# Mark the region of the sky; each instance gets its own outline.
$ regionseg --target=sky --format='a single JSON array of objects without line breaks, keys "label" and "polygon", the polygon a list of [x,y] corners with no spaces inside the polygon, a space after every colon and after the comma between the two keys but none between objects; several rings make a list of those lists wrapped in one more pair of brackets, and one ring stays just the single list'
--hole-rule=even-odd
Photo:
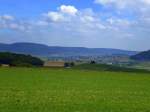
[{"label": "sky", "polygon": [[0,43],[30,42],[37,43],[45,44],[51,46],[89,47],[90,48],[113,48],[131,50],[142,51],[150,49],[150,12],[150,0],[0,0]]}]

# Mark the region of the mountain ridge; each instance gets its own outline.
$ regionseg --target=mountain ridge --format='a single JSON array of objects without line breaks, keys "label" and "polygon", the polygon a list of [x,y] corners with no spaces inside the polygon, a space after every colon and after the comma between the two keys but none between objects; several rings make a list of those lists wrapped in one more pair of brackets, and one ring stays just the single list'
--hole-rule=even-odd
[{"label": "mountain ridge", "polygon": [[16,43],[8,44],[0,43],[0,52],[11,52],[15,53],[28,54],[36,56],[42,56],[46,57],[53,56],[97,56],[114,55],[127,55],[129,56],[137,54],[137,52],[135,51],[131,51],[118,49],[108,48],[94,48],[78,47],[68,47],[54,46],[50,46],[42,44],[35,43],[21,42],[20,43]]}]

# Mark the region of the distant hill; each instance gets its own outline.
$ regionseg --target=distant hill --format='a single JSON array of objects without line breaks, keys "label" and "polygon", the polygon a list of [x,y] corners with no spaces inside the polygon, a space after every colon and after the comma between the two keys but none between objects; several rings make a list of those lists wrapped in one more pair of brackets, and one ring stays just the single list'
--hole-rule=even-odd
[{"label": "distant hill", "polygon": [[133,51],[129,51],[116,49],[102,48],[92,48],[76,47],[63,47],[53,46],[49,46],[41,44],[29,43],[15,43],[13,44],[0,44],[0,52],[9,52],[25,54],[29,54],[35,56],[42,56],[46,57],[55,56],[105,56],[110,55],[108,56],[113,55],[125,55],[129,56],[134,55],[138,52]]},{"label": "distant hill", "polygon": [[150,49],[149,51],[145,51],[132,56],[131,55],[131,59],[139,61],[150,61]]}]

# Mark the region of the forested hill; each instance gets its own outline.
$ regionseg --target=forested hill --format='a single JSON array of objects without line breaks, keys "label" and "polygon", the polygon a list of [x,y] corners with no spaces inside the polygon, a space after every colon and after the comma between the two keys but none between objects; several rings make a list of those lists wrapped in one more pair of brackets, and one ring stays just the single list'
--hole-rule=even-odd
[{"label": "forested hill", "polygon": [[150,49],[149,51],[145,51],[140,53],[133,56],[131,56],[131,60],[132,59],[139,61],[150,61]]},{"label": "forested hill", "polygon": [[38,58],[34,57],[33,57],[29,55],[18,54],[5,52],[1,52],[0,55],[0,64],[8,64],[12,66],[42,66],[43,65],[43,61]]}]

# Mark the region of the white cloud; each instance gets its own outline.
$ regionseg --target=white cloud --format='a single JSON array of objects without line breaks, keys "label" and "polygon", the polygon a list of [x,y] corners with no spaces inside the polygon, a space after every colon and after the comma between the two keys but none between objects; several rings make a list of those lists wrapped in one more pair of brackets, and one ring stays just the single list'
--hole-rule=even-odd
[{"label": "white cloud", "polygon": [[70,20],[72,18],[78,13],[78,9],[77,9],[73,6],[68,5],[70,6],[62,5],[59,7],[58,6],[58,10],[54,12],[55,11],[50,11],[46,14],[45,15],[50,21],[55,22],[66,22]]},{"label": "white cloud", "polygon": [[39,22],[38,20],[36,24],[39,26],[48,26],[50,24],[48,22],[43,20],[39,20]]},{"label": "white cloud", "polygon": [[[104,9],[109,9],[108,13],[107,11],[106,13],[111,16],[105,19],[112,25],[112,24],[116,26],[117,25],[119,25],[118,28],[122,26],[130,26],[130,24],[135,24],[144,27],[148,25],[149,25],[149,21],[148,21],[150,17],[150,0],[95,0],[94,2],[98,4],[104,5],[103,6]],[[104,15],[103,12],[102,15]],[[115,12],[116,14],[116,15],[114,14]]]},{"label": "white cloud", "polygon": [[135,1],[131,0],[95,0],[95,3],[100,4],[106,6],[114,6],[120,9],[126,8],[128,6],[133,5]]},{"label": "white cloud", "polygon": [[146,4],[150,4],[150,0],[141,0]]},{"label": "white cloud", "polygon": [[144,9],[147,8],[145,9],[149,8],[150,4],[150,0],[97,0],[93,1],[97,4],[100,4],[107,7],[111,6],[115,7],[119,9],[125,9],[129,8],[133,9],[137,11],[138,10],[142,10],[144,7]]},{"label": "white cloud", "polygon": [[127,27],[131,25],[133,23],[130,21],[125,19],[115,18],[108,18],[106,21],[111,25],[122,27]]},{"label": "white cloud", "polygon": [[77,10],[74,6],[67,5],[69,6],[64,5],[61,5],[59,8],[60,12],[65,13],[70,15],[74,15],[78,12],[78,8]]},{"label": "white cloud", "polygon": [[13,21],[14,19],[14,17],[10,15],[5,14],[5,15],[0,16],[1,21],[2,19],[5,20]]},{"label": "white cloud", "polygon": [[95,3],[105,5],[109,4],[114,3],[116,2],[117,4],[116,0],[95,0]]},{"label": "white cloud", "polygon": [[46,15],[45,13],[46,20],[45,18],[45,22],[49,22],[49,24],[53,23],[53,27],[54,26],[58,28],[63,28],[70,31],[78,32],[82,33],[80,32],[87,32],[92,31],[93,33],[94,29],[100,30],[105,28],[105,27],[98,16],[91,10],[93,9],[89,9],[79,10],[77,9],[73,6],[67,6],[63,5],[59,7],[57,11],[53,12],[55,11],[49,11]]},{"label": "white cloud", "polygon": [[10,23],[7,27],[14,30],[26,31],[26,29],[27,29],[25,25],[23,25],[16,23]]},{"label": "white cloud", "polygon": [[60,22],[64,20],[64,17],[61,13],[57,12],[49,12],[47,15],[48,18],[52,21],[56,22]]},{"label": "white cloud", "polygon": [[25,31],[29,30],[30,28],[29,22],[27,22],[27,23],[21,20],[16,19],[15,17],[11,15],[5,15],[7,14],[3,15],[0,15],[0,29],[8,29],[12,30]]},{"label": "white cloud", "polygon": [[94,22],[95,20],[95,18],[91,16],[86,15],[82,17],[81,16],[81,21],[86,22]]}]

